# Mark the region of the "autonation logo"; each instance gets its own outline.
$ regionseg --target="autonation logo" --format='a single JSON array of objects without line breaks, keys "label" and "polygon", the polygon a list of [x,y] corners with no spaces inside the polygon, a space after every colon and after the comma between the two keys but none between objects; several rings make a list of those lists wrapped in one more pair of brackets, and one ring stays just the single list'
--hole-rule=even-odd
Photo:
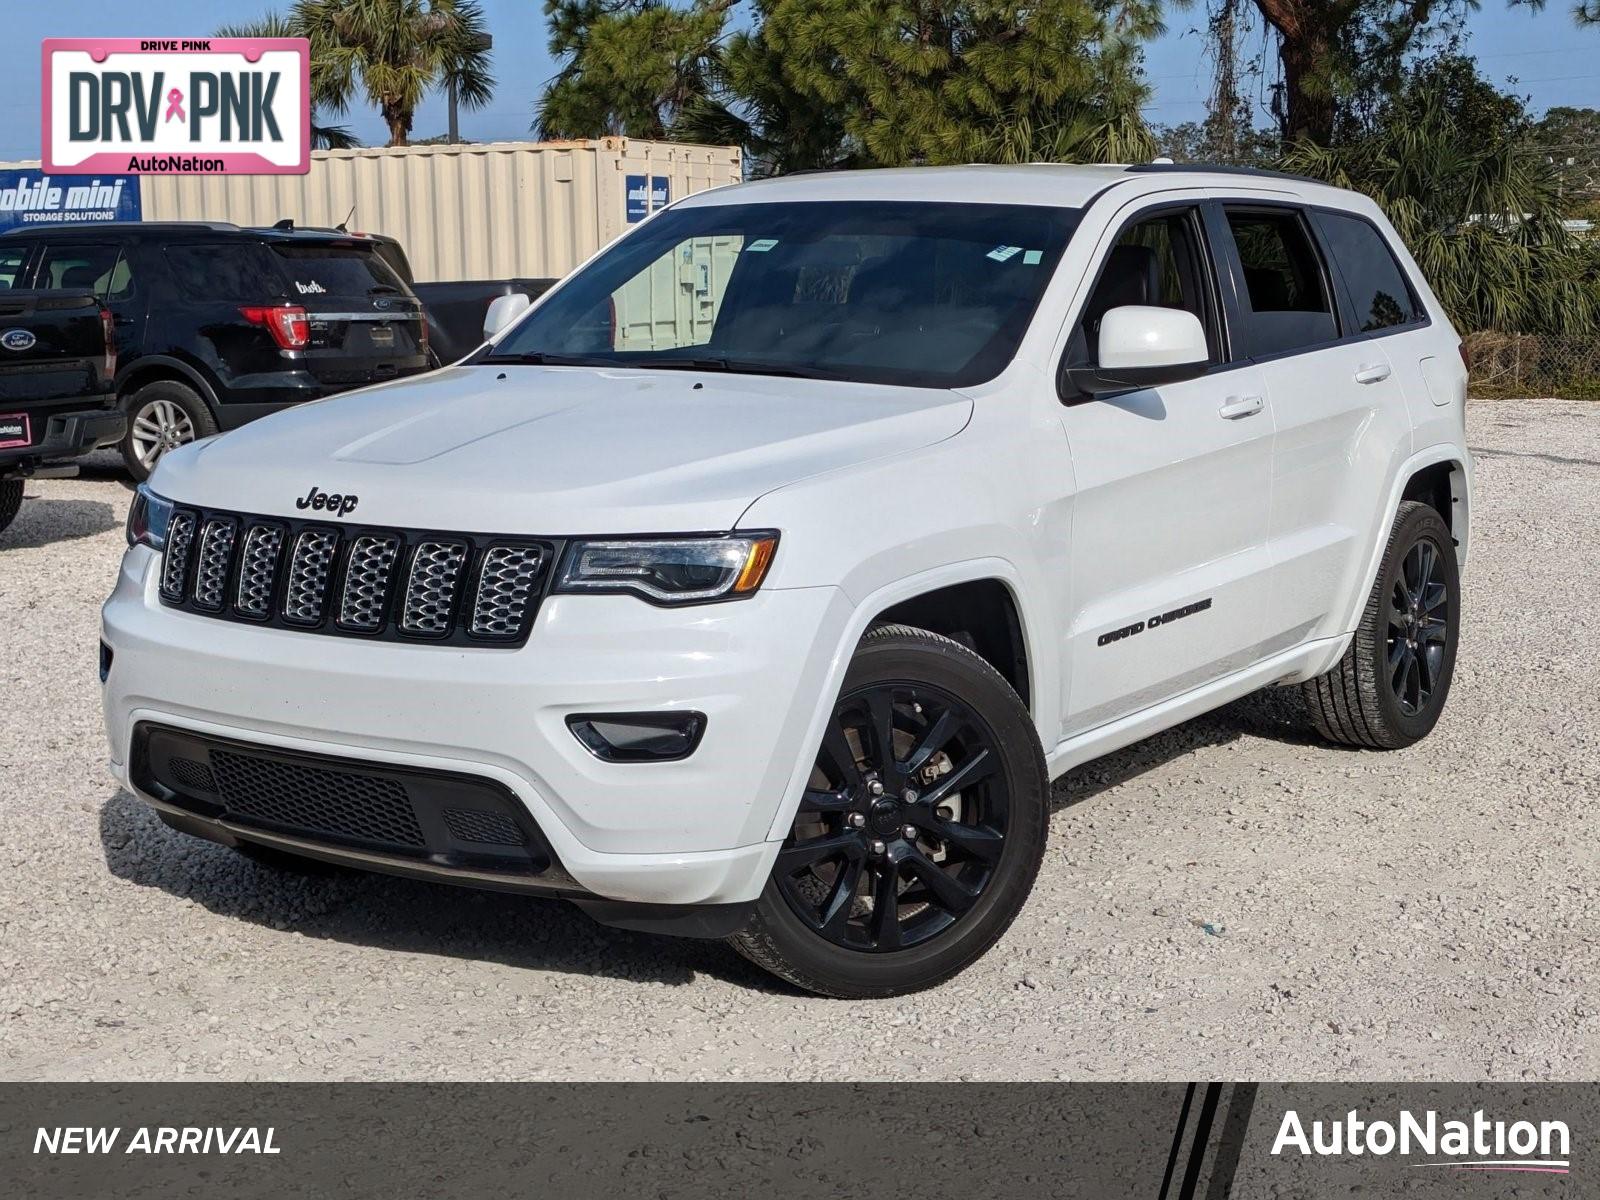
[{"label": "autonation logo", "polygon": [[1569,1174],[1570,1134],[1565,1121],[1518,1121],[1509,1123],[1489,1118],[1482,1110],[1474,1112],[1469,1120],[1443,1119],[1432,1109],[1420,1115],[1402,1108],[1394,1120],[1365,1120],[1353,1109],[1340,1120],[1312,1120],[1309,1131],[1296,1110],[1285,1111],[1271,1153],[1277,1157],[1294,1151],[1303,1156],[1421,1156],[1431,1160],[1408,1165],[1473,1171]]}]

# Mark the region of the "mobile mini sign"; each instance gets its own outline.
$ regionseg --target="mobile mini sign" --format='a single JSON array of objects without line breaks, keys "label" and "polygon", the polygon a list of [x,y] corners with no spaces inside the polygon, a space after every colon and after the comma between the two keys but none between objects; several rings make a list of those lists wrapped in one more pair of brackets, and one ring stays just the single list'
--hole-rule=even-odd
[{"label": "mobile mini sign", "polygon": [[46,39],[43,44],[43,171],[48,174],[304,174],[310,169],[309,48],[304,38],[210,39]]}]

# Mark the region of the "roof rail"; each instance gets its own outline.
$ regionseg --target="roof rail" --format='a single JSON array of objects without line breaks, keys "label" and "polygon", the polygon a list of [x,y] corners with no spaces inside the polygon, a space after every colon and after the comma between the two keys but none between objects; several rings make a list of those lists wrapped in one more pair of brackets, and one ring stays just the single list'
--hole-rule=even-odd
[{"label": "roof rail", "polygon": [[1216,174],[1248,176],[1280,179],[1331,186],[1324,181],[1307,175],[1246,166],[1197,163],[1151,162],[1126,166],[1125,171],[1133,173],[1207,172]]}]

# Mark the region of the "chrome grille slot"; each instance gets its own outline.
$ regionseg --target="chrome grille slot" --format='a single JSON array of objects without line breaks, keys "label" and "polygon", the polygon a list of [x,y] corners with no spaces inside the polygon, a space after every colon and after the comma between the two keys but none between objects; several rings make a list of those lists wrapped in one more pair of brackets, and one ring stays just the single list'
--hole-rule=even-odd
[{"label": "chrome grille slot", "polygon": [[197,516],[192,512],[179,510],[170,519],[164,553],[160,591],[164,599],[175,602],[181,600],[184,594],[184,585],[197,526]]},{"label": "chrome grille slot", "polygon": [[255,525],[248,530],[243,543],[239,576],[235,596],[235,607],[240,614],[259,619],[270,615],[278,564],[284,539],[284,531],[276,525]]},{"label": "chrome grille slot", "polygon": [[389,535],[362,535],[355,539],[347,562],[338,618],[341,627],[372,632],[383,625],[391,575],[400,549],[400,538]]},{"label": "chrome grille slot", "polygon": [[219,611],[223,607],[229,568],[238,526],[231,518],[211,518],[204,525],[201,533],[193,596],[196,605],[209,611]]},{"label": "chrome grille slot", "polygon": [[402,631],[423,637],[442,637],[450,631],[456,595],[468,548],[457,542],[422,540],[413,553],[400,624]]},{"label": "chrome grille slot", "polygon": [[495,639],[514,638],[521,634],[526,623],[530,602],[536,594],[544,561],[542,550],[535,545],[495,545],[485,551],[479,570],[478,582],[469,627],[474,635]]},{"label": "chrome grille slot", "polygon": [[321,622],[338,543],[338,535],[331,530],[307,529],[296,539],[291,559],[283,606],[283,619],[295,624],[313,625]]}]

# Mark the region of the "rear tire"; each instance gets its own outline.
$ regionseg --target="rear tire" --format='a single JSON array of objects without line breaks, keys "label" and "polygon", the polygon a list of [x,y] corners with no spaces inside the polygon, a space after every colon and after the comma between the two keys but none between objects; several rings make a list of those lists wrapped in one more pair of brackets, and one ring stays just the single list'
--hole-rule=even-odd
[{"label": "rear tire", "polygon": [[23,499],[24,483],[23,479],[0,480],[0,533],[4,532],[12,523],[18,514]]},{"label": "rear tire", "polygon": [[1455,546],[1444,520],[1432,506],[1409,500],[1401,504],[1361,621],[1344,656],[1331,671],[1302,685],[1313,723],[1322,736],[1337,744],[1374,749],[1397,749],[1412,745],[1431,732],[1440,717],[1449,692],[1459,632],[1460,585]]},{"label": "rear tire", "polygon": [[856,649],[796,819],[748,926],[729,940],[740,953],[761,967],[806,990],[838,998],[886,997],[928,988],[954,976],[986,952],[1013,922],[1033,886],[1045,847],[1050,788],[1043,753],[1029,713],[1009,684],[983,659],[954,641],[917,628],[887,624],[870,630]]},{"label": "rear tire", "polygon": [[136,481],[148,479],[163,455],[184,445],[216,433],[217,426],[210,410],[200,395],[190,387],[174,380],[157,380],[140,388],[123,401],[129,427],[120,444],[124,464]]}]

